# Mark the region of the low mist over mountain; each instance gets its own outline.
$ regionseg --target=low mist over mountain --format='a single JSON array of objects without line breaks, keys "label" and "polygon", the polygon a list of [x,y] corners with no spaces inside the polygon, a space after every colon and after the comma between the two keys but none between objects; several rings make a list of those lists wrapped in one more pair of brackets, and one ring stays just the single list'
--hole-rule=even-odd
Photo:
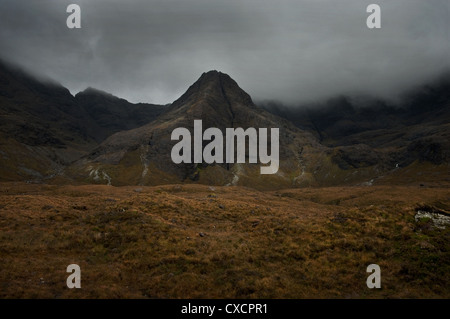
[{"label": "low mist over mountain", "polygon": [[[432,83],[418,87],[405,94],[402,100],[396,104],[373,98],[358,99],[345,96],[341,96],[315,105],[295,107],[288,107],[276,102],[261,103],[261,106],[273,113],[288,119],[299,128],[312,132],[321,143],[327,146],[337,148],[342,158],[336,158],[342,167],[358,167],[360,163],[351,163],[352,159],[365,152],[373,153],[373,159],[367,154],[369,162],[377,162],[375,152],[384,152],[391,161],[395,161],[400,167],[405,167],[417,160],[426,161],[436,164],[448,162],[450,155],[450,74],[446,73]],[[362,149],[355,149],[356,145],[363,145]]]},{"label": "low mist over mountain", "polygon": [[[182,181],[224,185],[288,185],[294,183],[294,176],[300,175],[314,154],[323,153],[323,148],[311,134],[300,130],[287,121],[255,106],[250,97],[227,75],[214,70],[204,74],[177,100],[156,120],[139,128],[114,134],[110,137],[85,159],[75,164],[72,168],[76,168],[79,174],[86,173],[98,180],[99,176],[118,185],[127,184],[144,184],[177,183]],[[172,131],[179,127],[188,128],[192,133],[194,120],[203,119],[203,128],[216,127],[225,132],[226,128],[280,128],[280,171],[274,176],[260,176],[259,165],[249,164],[220,164],[216,165],[196,164],[173,164],[170,151],[177,141],[171,141]]]},{"label": "low mist over mountain", "polygon": [[106,93],[90,89],[80,93],[74,98],[66,88],[55,82],[39,80],[17,68],[0,61],[0,110],[1,176],[2,180],[35,179],[40,180],[52,177],[63,172],[64,167],[87,153],[108,136],[119,131],[136,127],[151,121],[163,111],[164,107],[146,104],[133,104]]},{"label": "low mist over mountain", "polygon": [[[39,80],[14,67],[0,63],[0,156],[2,180],[26,180],[35,182],[82,183],[100,183],[116,185],[153,185],[173,183],[200,183],[214,185],[241,185],[263,189],[325,185],[391,183],[432,183],[449,180],[450,101],[449,96],[450,78],[446,76],[411,92],[397,105],[380,100],[368,99],[362,102],[343,96],[315,105],[291,108],[272,102],[257,106],[229,75],[216,71],[206,72],[178,99],[169,105],[133,104],[107,93],[91,88],[72,96],[67,89],[56,83]],[[203,120],[203,128],[216,127],[225,132],[225,128],[280,128],[280,166],[275,175],[260,175],[259,164],[174,164],[171,158],[171,149],[178,142],[170,140],[174,128],[184,127],[193,132],[194,120]]]}]

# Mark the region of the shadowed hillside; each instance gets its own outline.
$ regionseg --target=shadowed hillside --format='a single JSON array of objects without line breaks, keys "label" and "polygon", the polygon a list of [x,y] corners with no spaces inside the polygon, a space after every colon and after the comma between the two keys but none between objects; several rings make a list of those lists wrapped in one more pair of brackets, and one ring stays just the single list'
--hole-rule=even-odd
[{"label": "shadowed hillside", "polygon": [[[263,189],[274,189],[310,186],[394,184],[416,184],[446,182],[450,180],[449,166],[450,152],[449,77],[445,76],[406,95],[398,106],[376,99],[355,99],[340,97],[321,104],[306,107],[290,108],[274,103],[264,104],[264,109],[254,104],[251,97],[229,76],[217,71],[205,72],[179,99],[168,105],[133,104],[105,92],[89,88],[73,97],[65,87],[48,80],[39,80],[14,67],[0,63],[0,108],[1,180],[25,180],[41,183],[94,183],[118,185],[155,185],[177,183],[196,183],[212,185],[237,185]],[[260,175],[260,164],[235,164],[231,163],[213,164],[174,164],[171,159],[171,149],[178,142],[170,140],[174,128],[184,127],[193,132],[193,122],[199,119],[203,120],[203,128],[216,127],[224,132],[226,128],[280,128],[280,168],[275,175]]]},{"label": "shadowed hillside", "polygon": [[131,104],[126,101],[92,89],[84,91],[73,97],[68,90],[56,82],[36,78],[17,68],[0,61],[0,155],[0,180],[33,180],[38,181],[47,180],[63,175],[65,167],[87,153],[108,136],[119,131],[136,127],[155,119],[165,107],[145,104]]}]

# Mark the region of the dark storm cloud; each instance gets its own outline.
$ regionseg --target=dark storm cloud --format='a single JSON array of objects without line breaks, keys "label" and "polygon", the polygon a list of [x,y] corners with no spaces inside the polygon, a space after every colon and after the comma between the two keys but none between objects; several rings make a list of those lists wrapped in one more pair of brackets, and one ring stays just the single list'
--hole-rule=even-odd
[{"label": "dark storm cloud", "polygon": [[[392,97],[409,87],[429,80],[450,66],[449,43],[449,0],[443,0],[375,0],[371,1],[351,0],[280,0],[161,0],[157,1],[81,0],[60,1],[40,0],[0,0],[0,55],[39,74],[44,74],[59,81],[74,93],[89,86],[102,89],[135,102],[139,101],[169,103],[178,97],[205,71],[216,69],[229,74],[256,100],[276,99],[289,103],[325,98],[340,93],[364,93],[386,97]],[[382,29],[370,31],[366,26],[366,6],[374,1],[382,7]],[[82,11],[82,29],[70,30],[66,27],[66,6],[71,3],[80,4]]]}]

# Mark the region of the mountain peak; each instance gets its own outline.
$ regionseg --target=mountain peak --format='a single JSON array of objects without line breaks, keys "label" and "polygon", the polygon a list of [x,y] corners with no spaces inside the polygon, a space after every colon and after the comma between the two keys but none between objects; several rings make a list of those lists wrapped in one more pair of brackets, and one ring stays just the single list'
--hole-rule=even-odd
[{"label": "mountain peak", "polygon": [[222,72],[215,70],[211,70],[207,72],[204,72],[201,76],[199,80],[202,79],[210,79],[223,77],[227,77],[231,79],[228,75]]},{"label": "mountain peak", "polygon": [[89,87],[84,90],[80,92],[75,95],[75,98],[79,100],[104,101],[115,102],[113,103],[120,102],[127,102],[126,100],[118,97],[112,94],[92,87]]},{"label": "mountain peak", "polygon": [[197,102],[200,100],[219,100],[224,101],[228,104],[231,102],[237,103],[251,107],[255,107],[251,98],[229,75],[216,70],[212,70],[202,74],[198,80],[192,85],[189,88],[181,97],[172,104],[175,109],[183,105],[192,104],[187,102]]},{"label": "mountain peak", "polygon": [[90,96],[97,95],[113,97],[116,97],[113,95],[105,91],[91,87],[87,87],[86,89],[76,94],[76,96],[81,95],[86,95]]},{"label": "mountain peak", "polygon": [[209,70],[211,71],[204,72],[202,75],[202,76],[205,75],[226,75],[226,74],[221,72],[217,70]]},{"label": "mountain peak", "polygon": [[227,85],[233,88],[233,89],[242,90],[238,85],[228,74],[216,70],[212,70],[202,74],[198,80],[195,82],[201,85],[209,85],[213,83],[217,85],[223,86]]}]

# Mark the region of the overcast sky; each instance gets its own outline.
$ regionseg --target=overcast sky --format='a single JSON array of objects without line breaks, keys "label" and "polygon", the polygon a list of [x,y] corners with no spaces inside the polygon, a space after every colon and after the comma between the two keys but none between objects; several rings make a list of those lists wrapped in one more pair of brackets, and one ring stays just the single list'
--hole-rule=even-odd
[{"label": "overcast sky", "polygon": [[[39,74],[47,75],[70,89],[73,94],[90,86],[106,91],[134,102],[170,103],[177,98],[204,72],[215,69],[228,74],[256,100],[279,100],[289,104],[326,98],[341,93],[365,93],[389,98],[412,86],[428,81],[450,67],[449,12],[450,0],[191,0],[0,0],[0,56]],[[366,25],[366,7],[371,3],[380,4],[382,12],[381,30],[369,30]],[[82,16],[82,29],[68,29],[66,8],[69,3],[80,4]]]}]

